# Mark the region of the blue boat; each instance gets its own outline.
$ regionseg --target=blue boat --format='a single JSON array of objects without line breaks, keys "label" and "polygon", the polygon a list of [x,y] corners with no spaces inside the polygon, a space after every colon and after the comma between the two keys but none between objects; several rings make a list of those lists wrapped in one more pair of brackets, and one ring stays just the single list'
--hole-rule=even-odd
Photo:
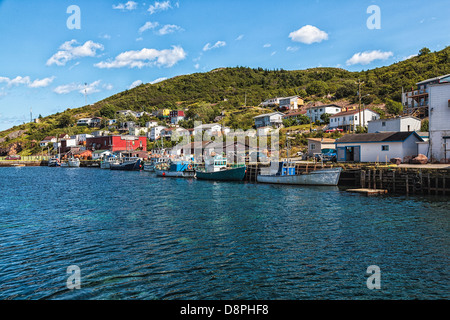
[{"label": "blue boat", "polygon": [[188,161],[173,161],[168,164],[164,165],[164,164],[155,168],[155,172],[157,176],[164,177],[171,177],[190,178],[194,178],[195,174],[195,172],[193,169],[193,165]]},{"label": "blue boat", "polygon": [[227,167],[227,159],[218,155],[213,158],[205,160],[205,171],[196,170],[196,178],[200,180],[205,180],[228,181],[241,181],[244,179],[246,171],[246,166],[244,165],[236,167],[231,168]]}]

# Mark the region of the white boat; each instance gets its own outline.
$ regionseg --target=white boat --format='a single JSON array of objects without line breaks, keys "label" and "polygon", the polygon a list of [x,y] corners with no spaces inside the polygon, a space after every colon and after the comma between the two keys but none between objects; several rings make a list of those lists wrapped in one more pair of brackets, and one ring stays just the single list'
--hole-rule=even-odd
[{"label": "white boat", "polygon": [[103,169],[109,169],[111,168],[111,164],[119,162],[117,158],[115,157],[109,157],[102,159],[102,161],[100,163],[100,168]]},{"label": "white boat", "polygon": [[314,171],[299,173],[295,173],[295,167],[293,167],[288,164],[281,162],[279,165],[278,171],[274,174],[262,174],[257,176],[257,182],[262,183],[280,184],[293,185],[304,185],[327,186],[337,186],[338,184],[342,168],[321,169]]},{"label": "white boat", "polygon": [[77,158],[71,158],[65,161],[61,162],[60,166],[64,168],[76,168],[80,167],[80,160]]},{"label": "white boat", "polygon": [[48,163],[48,166],[51,167],[59,167],[61,165],[59,159],[60,158],[51,158]]}]

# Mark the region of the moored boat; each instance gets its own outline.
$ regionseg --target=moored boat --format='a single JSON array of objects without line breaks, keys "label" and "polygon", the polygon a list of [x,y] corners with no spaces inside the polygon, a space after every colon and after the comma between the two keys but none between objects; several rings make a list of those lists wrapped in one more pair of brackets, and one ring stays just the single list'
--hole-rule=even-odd
[{"label": "moored boat", "polygon": [[342,168],[321,169],[314,171],[299,173],[296,172],[294,167],[284,162],[279,163],[278,171],[274,174],[261,174],[257,176],[257,182],[262,183],[280,184],[293,185],[303,185],[326,186],[334,186],[338,185],[339,180]]},{"label": "moored boat", "polygon": [[193,165],[188,161],[175,161],[167,164],[163,164],[155,166],[155,172],[157,176],[164,177],[170,177],[191,178],[195,178],[195,172],[193,169]]},{"label": "moored boat", "polygon": [[119,163],[111,163],[110,168],[112,170],[136,171],[140,171],[142,168],[142,160],[139,158],[133,157],[129,157],[127,158],[123,158],[122,161],[117,162]]},{"label": "moored boat", "polygon": [[241,181],[244,179],[246,171],[246,166],[244,165],[232,168],[227,166],[227,159],[220,156],[216,156],[205,160],[205,170],[196,170],[196,178],[200,180],[206,180],[229,181]]},{"label": "moored boat", "polygon": [[59,160],[59,158],[51,158],[48,163],[48,167],[59,167],[61,164]]}]

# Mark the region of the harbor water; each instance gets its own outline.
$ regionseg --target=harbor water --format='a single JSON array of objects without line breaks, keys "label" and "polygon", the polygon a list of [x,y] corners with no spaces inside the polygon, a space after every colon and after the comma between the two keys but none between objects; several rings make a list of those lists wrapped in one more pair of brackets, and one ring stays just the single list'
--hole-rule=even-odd
[{"label": "harbor water", "polygon": [[[0,168],[1,193],[0,202],[0,299],[154,299],[170,300],[231,299],[267,300],[280,299],[294,300],[325,299],[449,299],[450,208],[448,196],[384,196],[370,197],[345,192],[337,187],[312,187],[269,185],[247,183],[202,181],[193,179],[160,178],[149,172],[130,172],[83,168],[18,167],[14,168]],[[380,289],[368,289],[368,266],[378,266],[380,271]],[[71,290],[67,285],[69,265],[80,269],[80,288]]]}]

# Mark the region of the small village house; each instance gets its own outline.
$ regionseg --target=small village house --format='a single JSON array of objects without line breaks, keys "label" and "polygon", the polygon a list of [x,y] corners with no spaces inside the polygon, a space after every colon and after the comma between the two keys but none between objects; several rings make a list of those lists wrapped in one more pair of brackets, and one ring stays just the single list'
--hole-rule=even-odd
[{"label": "small village house", "polygon": [[335,139],[323,138],[309,138],[307,139],[308,143],[308,151],[307,155],[310,157],[313,157],[315,153],[316,154],[322,153],[323,148],[324,149],[336,149],[335,144],[336,140]]},{"label": "small village house", "polygon": [[280,98],[279,101],[279,108],[281,111],[292,110],[296,110],[300,107],[304,105],[304,101],[298,96],[293,96],[291,97]]},{"label": "small village house", "polygon": [[418,149],[417,142],[423,141],[419,135],[415,132],[386,132],[384,133],[347,134],[336,141],[337,157],[337,161],[342,162],[388,162],[394,158],[399,158],[403,160],[409,157],[414,157],[418,155]]},{"label": "small village house", "polygon": [[420,131],[421,127],[421,120],[415,117],[411,116],[405,116],[401,117],[397,117],[388,119],[382,119],[372,120],[368,122],[368,133],[387,132],[403,132]]},{"label": "small village house", "polygon": [[167,128],[163,126],[154,126],[156,127],[151,127],[149,132],[147,135],[150,141],[154,141],[160,138],[162,129],[163,130]]},{"label": "small village house", "polygon": [[339,113],[335,114],[330,117],[329,129],[336,129],[338,128],[348,132],[355,132],[358,127],[367,127],[369,121],[380,119],[380,115],[374,111],[368,108],[366,108],[359,111],[358,109],[354,110],[343,111]]},{"label": "small village house", "polygon": [[91,122],[91,118],[84,118],[77,120],[77,126],[90,126]]},{"label": "small village house", "polygon": [[282,122],[284,114],[280,112],[274,112],[272,113],[264,114],[257,116],[253,118],[254,120],[256,129],[263,127],[272,126],[276,128],[280,128],[282,126]]},{"label": "small village house", "polygon": [[312,106],[308,108],[306,112],[306,116],[314,123],[316,121],[322,121],[321,117],[322,117],[323,114],[335,115],[341,112],[342,112],[342,107],[335,104],[330,104],[328,105]]},{"label": "small village house", "polygon": [[50,142],[54,144],[55,143],[57,142],[57,138],[54,136],[49,136],[45,137],[41,142],[40,140],[40,146],[42,147],[46,147]]},{"label": "small village house", "polygon": [[99,160],[105,157],[107,157],[113,154],[111,151],[107,150],[97,150],[93,152],[92,153],[92,160]]},{"label": "small village house", "polygon": [[179,123],[179,121],[181,121],[185,119],[185,115],[184,111],[170,111],[169,117],[170,119],[171,124],[175,124],[174,125]]}]

